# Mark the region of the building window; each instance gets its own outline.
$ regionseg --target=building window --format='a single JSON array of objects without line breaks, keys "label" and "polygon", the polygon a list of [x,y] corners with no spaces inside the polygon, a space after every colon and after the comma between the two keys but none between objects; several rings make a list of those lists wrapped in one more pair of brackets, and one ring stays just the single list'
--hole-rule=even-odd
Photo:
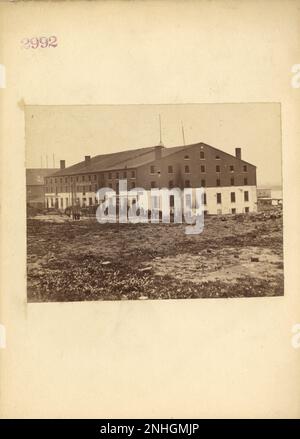
[{"label": "building window", "polygon": [[93,176],[94,180],[95,182],[97,177],[96,175],[95,175]]},{"label": "building window", "polygon": [[243,165],[243,171],[246,172],[247,172],[247,165]]},{"label": "building window", "polygon": [[205,155],[204,151],[200,151],[200,159],[205,159]]},{"label": "building window", "polygon": [[156,188],[156,182],[155,181],[151,181],[151,188]]},{"label": "building window", "polygon": [[244,178],[244,185],[248,185],[248,179],[246,178]]},{"label": "building window", "polygon": [[89,175],[88,178],[89,181],[91,181],[91,175]]},{"label": "building window", "polygon": [[52,197],[51,200],[51,207],[54,207],[54,201]]},{"label": "building window", "polygon": [[236,208],[232,208],[231,211],[232,214],[236,214]]},{"label": "building window", "polygon": [[220,186],[221,184],[221,183],[220,179],[217,179],[216,182],[216,186]]},{"label": "building window", "polygon": [[184,160],[189,160],[190,159],[189,155],[185,155],[184,158]]},{"label": "building window", "polygon": [[249,193],[250,192],[246,191],[244,193],[244,201],[247,202],[249,201]]},{"label": "building window", "polygon": [[92,186],[90,184],[89,188],[89,192],[92,192]]},{"label": "building window", "polygon": [[245,207],[245,213],[249,213],[249,207]]},{"label": "building window", "polygon": [[72,178],[71,176],[70,181],[73,182],[73,177]]},{"label": "building window", "polygon": [[60,199],[61,208],[63,208],[63,198]]},{"label": "building window", "polygon": [[220,156],[218,155],[217,154],[215,158],[217,159],[215,160],[220,160]]},{"label": "building window", "polygon": [[230,182],[232,183],[230,183],[232,187],[233,186],[234,186],[235,183],[234,178],[231,178]]},{"label": "building window", "polygon": [[155,174],[155,166],[151,165],[153,166],[150,166],[150,174]]},{"label": "building window", "polygon": [[65,182],[66,184],[68,180],[66,176],[65,178]]},{"label": "building window", "polygon": [[231,192],[230,196],[232,204],[233,203],[237,200],[236,199],[235,192]]},{"label": "building window", "polygon": [[135,188],[135,182],[131,182],[131,188]]},{"label": "building window", "polygon": [[201,165],[200,169],[201,171],[201,172],[205,173],[206,171],[205,165]]},{"label": "building window", "polygon": [[207,180],[203,179],[201,181],[201,187],[205,187],[206,185],[206,181]]},{"label": "building window", "polygon": [[85,187],[86,186],[82,186],[83,195],[85,195],[85,189],[86,191]]},{"label": "building window", "polygon": [[188,165],[187,165],[183,168],[185,169],[185,173],[190,173],[190,169]]},{"label": "building window", "polygon": [[109,183],[108,187],[109,185],[109,188],[112,188],[112,183]]},{"label": "building window", "polygon": [[131,171],[131,178],[135,178],[135,171],[133,171],[135,170]]},{"label": "building window", "polygon": [[173,166],[169,165],[168,168],[168,173],[171,174],[173,173]]},{"label": "building window", "polygon": [[222,202],[222,194],[221,193],[217,193],[217,204],[221,204]]},{"label": "building window", "polygon": [[86,176],[82,175],[82,181],[85,181],[85,177]]},{"label": "building window", "polygon": [[116,179],[119,179],[119,172],[116,172]]},{"label": "building window", "polygon": [[91,207],[92,203],[92,198],[90,196],[89,200],[89,204]]},{"label": "building window", "polygon": [[110,171],[108,174],[108,179],[112,179],[112,174]]},{"label": "building window", "polygon": [[186,188],[190,188],[191,187],[190,182],[190,180],[185,180],[185,186]]},{"label": "building window", "polygon": [[174,186],[173,180],[170,180],[168,184],[169,184],[169,188],[173,188]]},{"label": "building window", "polygon": [[153,194],[155,193],[152,193],[151,196],[151,200],[149,205],[149,209],[157,208],[159,204],[158,202],[159,198],[160,197]]},{"label": "building window", "polygon": [[233,172],[234,170],[234,165],[230,165],[230,172]]},{"label": "building window", "polygon": [[218,164],[216,167],[216,172],[220,172],[220,167]]},{"label": "building window", "polygon": [[203,202],[205,206],[207,203],[207,195],[205,192],[203,195]]},{"label": "building window", "polygon": [[125,170],[123,173],[123,178],[127,178],[127,173]]}]

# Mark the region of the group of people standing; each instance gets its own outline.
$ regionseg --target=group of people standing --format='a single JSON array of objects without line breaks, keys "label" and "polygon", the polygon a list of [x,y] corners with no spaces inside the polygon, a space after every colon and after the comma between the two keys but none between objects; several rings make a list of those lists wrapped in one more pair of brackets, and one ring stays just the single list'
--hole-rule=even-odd
[{"label": "group of people standing", "polygon": [[80,217],[81,215],[79,206],[71,206],[73,207],[69,207],[65,210],[65,214],[70,217],[72,216],[72,219],[75,220],[80,220]]}]

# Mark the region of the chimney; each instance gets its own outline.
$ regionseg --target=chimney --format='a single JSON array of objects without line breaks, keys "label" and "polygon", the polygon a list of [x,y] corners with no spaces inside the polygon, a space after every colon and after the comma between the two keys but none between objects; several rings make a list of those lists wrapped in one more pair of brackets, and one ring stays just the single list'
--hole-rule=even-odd
[{"label": "chimney", "polygon": [[91,156],[85,156],[85,163],[87,166],[90,162],[91,158]]},{"label": "chimney", "polygon": [[235,154],[236,158],[241,159],[241,148],[235,148]]},{"label": "chimney", "polygon": [[162,151],[163,145],[158,145],[156,146],[155,147],[155,160],[160,160],[162,155]]},{"label": "chimney", "polygon": [[60,160],[60,169],[65,169],[65,160]]}]

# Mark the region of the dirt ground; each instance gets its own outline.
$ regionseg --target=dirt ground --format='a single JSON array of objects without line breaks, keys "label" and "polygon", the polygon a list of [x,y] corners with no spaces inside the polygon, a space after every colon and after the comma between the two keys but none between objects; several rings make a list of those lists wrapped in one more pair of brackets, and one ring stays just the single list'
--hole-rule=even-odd
[{"label": "dirt ground", "polygon": [[184,232],[185,225],[170,224],[99,224],[93,219],[84,218],[79,221],[74,221],[65,216],[55,215],[39,215],[28,219],[27,234],[28,278],[27,276],[28,301],[65,301],[151,299],[214,298],[272,296],[283,295],[283,262],[282,217],[258,214],[249,214],[223,217],[213,216],[206,218],[203,234],[187,236]]}]

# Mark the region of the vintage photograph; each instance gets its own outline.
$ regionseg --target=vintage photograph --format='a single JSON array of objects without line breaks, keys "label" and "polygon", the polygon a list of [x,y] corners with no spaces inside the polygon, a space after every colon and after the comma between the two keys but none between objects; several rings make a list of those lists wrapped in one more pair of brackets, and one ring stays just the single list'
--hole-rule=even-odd
[{"label": "vintage photograph", "polygon": [[27,223],[27,297],[29,302],[227,298],[277,296],[284,295],[281,152],[281,108],[279,103],[224,104],[57,106],[25,106]]}]

